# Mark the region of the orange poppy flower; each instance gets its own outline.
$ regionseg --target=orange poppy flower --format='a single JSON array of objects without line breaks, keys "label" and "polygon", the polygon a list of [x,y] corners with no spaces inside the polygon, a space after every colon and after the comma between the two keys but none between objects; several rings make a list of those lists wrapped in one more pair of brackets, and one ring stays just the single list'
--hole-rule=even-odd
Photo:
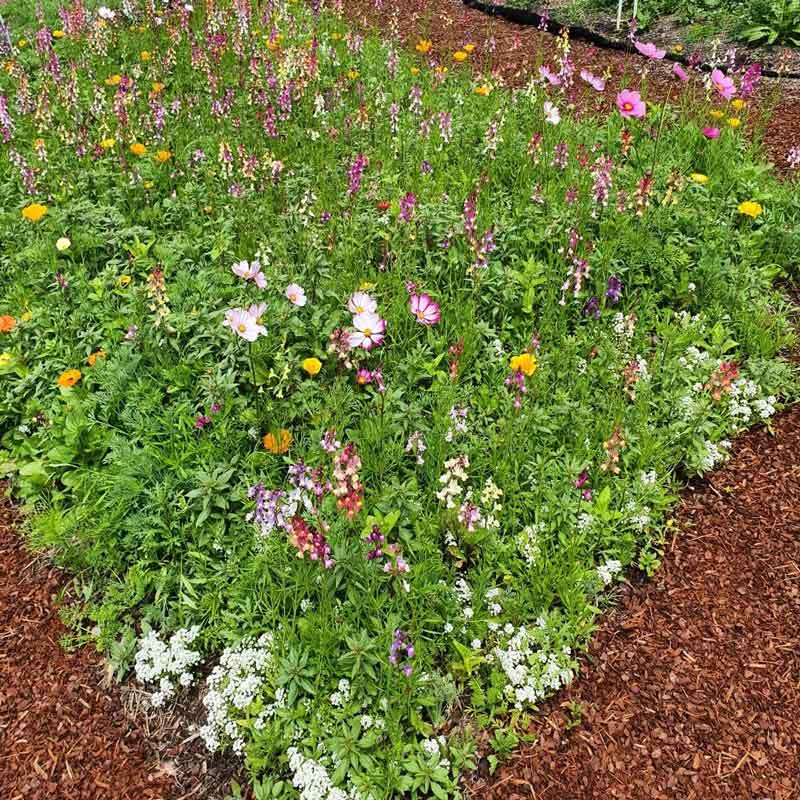
[{"label": "orange poppy flower", "polygon": [[105,358],[107,354],[104,351],[100,350],[95,352],[94,352],[88,356],[87,361],[90,366],[94,366],[96,362],[99,358]]}]

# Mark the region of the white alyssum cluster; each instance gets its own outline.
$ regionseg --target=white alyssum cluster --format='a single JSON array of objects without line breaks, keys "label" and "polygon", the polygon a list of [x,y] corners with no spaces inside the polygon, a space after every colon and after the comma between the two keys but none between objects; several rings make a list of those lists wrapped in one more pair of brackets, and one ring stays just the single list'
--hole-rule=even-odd
[{"label": "white alyssum cluster", "polygon": [[701,472],[711,471],[716,465],[727,459],[730,446],[729,440],[723,440],[718,443],[714,443],[708,440],[703,443],[704,452],[700,462]]},{"label": "white alyssum cluster", "polygon": [[208,713],[206,723],[200,728],[200,734],[209,750],[213,752],[219,748],[223,740],[230,740],[233,749],[238,755],[244,751],[245,742],[236,720],[252,704],[265,682],[265,674],[272,664],[272,634],[264,633],[255,641],[250,638],[224,650],[219,663],[208,678],[203,703]]},{"label": "white alyssum cluster", "polygon": [[541,617],[534,628],[519,627],[509,639],[505,647],[496,646],[488,658],[498,662],[508,681],[504,691],[518,710],[542,700],[548,692],[556,690],[570,682],[574,674],[575,665],[569,646],[556,647],[547,618]]},{"label": "white alyssum cluster", "polygon": [[744,378],[736,379],[731,385],[729,392],[729,405],[730,413],[736,421],[745,424],[750,423],[754,414],[763,422],[775,414],[775,404],[777,400],[775,396],[762,397],[760,389],[754,381]]},{"label": "white alyssum cluster", "polygon": [[338,690],[331,694],[330,699],[331,704],[335,707],[340,708],[344,707],[350,698],[350,692],[351,688],[350,681],[343,677],[338,683]]},{"label": "white alyssum cluster", "polygon": [[299,792],[299,800],[372,800],[372,795],[365,799],[355,787],[351,787],[349,791],[336,787],[333,783],[326,767],[321,763],[305,756],[296,747],[291,747],[286,751],[289,758],[289,766],[293,773],[292,784]]},{"label": "white alyssum cluster", "polygon": [[596,570],[597,574],[604,586],[608,586],[616,575],[621,571],[622,565],[620,561],[615,559],[608,559],[606,562],[598,566]]},{"label": "white alyssum cluster", "polygon": [[191,668],[201,660],[201,654],[190,647],[201,631],[198,625],[188,629],[180,629],[171,636],[168,642],[162,640],[158,633],[152,630],[139,640],[139,647],[135,659],[135,673],[138,680],[143,683],[158,683],[160,688],[151,695],[151,703],[158,708],[174,696],[177,682],[180,686],[188,687],[193,679]]}]

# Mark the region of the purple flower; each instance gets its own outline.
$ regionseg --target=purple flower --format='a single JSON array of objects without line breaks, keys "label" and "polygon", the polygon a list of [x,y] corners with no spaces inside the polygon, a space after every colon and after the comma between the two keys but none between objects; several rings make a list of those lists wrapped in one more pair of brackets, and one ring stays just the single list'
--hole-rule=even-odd
[{"label": "purple flower", "polygon": [[348,172],[349,184],[348,195],[353,196],[359,191],[364,170],[368,165],[369,161],[366,155],[360,153],[355,159]]},{"label": "purple flower", "polygon": [[206,415],[201,415],[196,418],[195,423],[195,427],[201,430],[212,423],[212,418]]},{"label": "purple flower", "polygon": [[610,276],[607,282],[607,287],[605,295],[608,300],[613,304],[616,304],[621,298],[623,285],[621,280],[615,276]]},{"label": "purple flower", "polygon": [[582,310],[583,316],[587,317],[591,317],[595,319],[599,319],[601,315],[599,303],[595,296],[591,296],[586,302]]},{"label": "purple flower", "polygon": [[405,222],[411,221],[416,203],[416,198],[414,194],[409,191],[400,201],[400,208],[399,219]]}]

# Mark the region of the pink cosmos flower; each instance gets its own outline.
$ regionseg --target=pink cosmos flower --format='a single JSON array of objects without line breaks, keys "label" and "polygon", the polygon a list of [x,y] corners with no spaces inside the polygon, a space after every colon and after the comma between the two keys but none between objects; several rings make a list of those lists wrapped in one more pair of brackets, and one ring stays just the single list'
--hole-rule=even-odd
[{"label": "pink cosmos flower", "polygon": [[706,138],[711,140],[720,138],[720,129],[713,127],[704,127],[703,130],[703,134]]},{"label": "pink cosmos flower", "polygon": [[261,267],[259,261],[254,261],[251,263],[245,260],[232,264],[232,271],[238,276],[246,280],[253,280],[257,286],[262,289],[266,287],[266,279],[264,275],[261,271]]},{"label": "pink cosmos flower", "polygon": [[622,116],[627,118],[631,117],[638,118],[644,117],[646,110],[646,104],[642,101],[639,92],[631,91],[626,89],[617,94],[616,104]]},{"label": "pink cosmos flower", "polygon": [[377,311],[377,301],[366,293],[358,291],[352,294],[348,301],[348,310],[354,314],[360,314],[364,312],[371,312],[373,313]]},{"label": "pink cosmos flower", "polygon": [[543,105],[543,109],[545,116],[545,121],[552,125],[558,125],[561,119],[558,107],[549,101],[545,101]]},{"label": "pink cosmos flower", "polygon": [[410,297],[410,311],[418,323],[424,325],[434,325],[439,322],[441,315],[439,304],[435,303],[428,294],[423,293],[421,294],[412,294]]},{"label": "pink cosmos flower", "polygon": [[683,69],[681,65],[676,62],[673,66],[672,73],[683,82],[689,81],[689,76],[687,72]]},{"label": "pink cosmos flower", "polygon": [[716,67],[711,74],[711,80],[718,93],[726,100],[730,100],[736,93],[735,85],[733,79],[727,76]]},{"label": "pink cosmos flower", "polygon": [[636,41],[634,44],[639,53],[651,59],[660,60],[664,58],[666,53],[665,49],[659,49],[653,42],[644,43]]},{"label": "pink cosmos flower", "polygon": [[539,74],[544,78],[552,85],[561,85],[561,79],[546,66],[543,65],[539,67]]},{"label": "pink cosmos flower", "polygon": [[386,323],[376,312],[366,311],[359,313],[355,314],[353,318],[353,325],[356,330],[349,337],[349,343],[351,347],[360,347],[369,351],[374,347],[381,344],[384,338]]},{"label": "pink cosmos flower", "polygon": [[306,305],[307,301],[306,295],[304,290],[300,285],[293,283],[286,287],[285,294],[288,300],[293,304],[297,306],[302,307]]},{"label": "pink cosmos flower", "polygon": [[[235,334],[249,342],[254,342],[261,335],[266,335],[266,329],[261,323],[260,317],[267,305],[260,306],[254,305],[250,309],[236,308],[229,309],[225,314],[223,325],[229,327]],[[252,313],[260,311],[262,313]]]},{"label": "pink cosmos flower", "polygon": [[580,78],[593,87],[596,91],[600,92],[604,91],[606,84],[605,80],[596,76],[588,70],[584,69],[580,72]]}]

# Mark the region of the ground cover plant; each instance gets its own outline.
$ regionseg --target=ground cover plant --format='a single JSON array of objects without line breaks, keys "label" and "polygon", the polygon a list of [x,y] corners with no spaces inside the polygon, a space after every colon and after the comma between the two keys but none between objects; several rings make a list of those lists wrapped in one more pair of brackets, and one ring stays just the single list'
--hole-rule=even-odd
[{"label": "ground cover plant", "polygon": [[472,70],[474,43],[436,60],[426,39],[405,53],[395,37],[385,41],[349,30],[338,8],[241,0],[188,4],[130,0],[114,8],[72,5],[0,35],[5,67],[0,80],[3,185],[0,189],[0,405],[2,469],[31,513],[28,537],[75,573],[78,635],[106,650],[120,678],[131,671],[162,704],[194,684],[203,690],[205,743],[245,758],[259,798],[452,797],[480,742],[500,756],[513,748],[537,702],[569,681],[609,590],[627,569],[656,570],[680,480],[723,462],[733,433],[769,418],[795,388],[793,370],[779,355],[792,338],[784,300],[772,282],[791,275],[800,248],[794,186],[777,182],[757,149],[759,120],[749,110],[760,79],[757,65],[733,76],[676,71],[673,99],[660,106],[648,100],[646,76],[616,96],[610,117],[573,111],[604,102],[605,79],[572,62],[567,37],[525,88],[512,92]]}]

